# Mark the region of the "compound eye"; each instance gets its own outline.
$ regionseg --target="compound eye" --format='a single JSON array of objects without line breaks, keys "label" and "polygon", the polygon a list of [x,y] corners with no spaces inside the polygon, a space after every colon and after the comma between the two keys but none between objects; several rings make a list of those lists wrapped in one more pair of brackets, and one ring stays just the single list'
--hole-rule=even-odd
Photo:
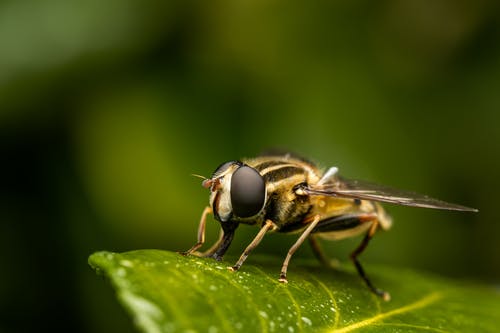
[{"label": "compound eye", "polygon": [[213,173],[212,175],[212,179],[219,177],[221,175],[231,167],[232,165],[239,164],[241,165],[241,162],[235,161],[228,161],[230,162],[221,163],[223,164],[219,165]]},{"label": "compound eye", "polygon": [[266,191],[264,179],[262,177],[256,170],[248,166],[242,166],[233,173],[231,180],[231,187],[230,191],[232,208],[235,215],[239,217],[250,217],[256,215],[262,208],[265,202]]}]

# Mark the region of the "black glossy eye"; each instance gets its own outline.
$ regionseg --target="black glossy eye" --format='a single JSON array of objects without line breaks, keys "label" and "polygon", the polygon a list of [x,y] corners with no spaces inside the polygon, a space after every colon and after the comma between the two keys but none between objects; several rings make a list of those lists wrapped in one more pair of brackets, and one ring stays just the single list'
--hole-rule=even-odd
[{"label": "black glossy eye", "polygon": [[264,204],[266,192],[264,179],[262,177],[256,170],[248,166],[242,166],[233,173],[231,181],[231,189],[230,191],[232,208],[235,215],[239,217],[250,217],[256,215],[262,208]]}]

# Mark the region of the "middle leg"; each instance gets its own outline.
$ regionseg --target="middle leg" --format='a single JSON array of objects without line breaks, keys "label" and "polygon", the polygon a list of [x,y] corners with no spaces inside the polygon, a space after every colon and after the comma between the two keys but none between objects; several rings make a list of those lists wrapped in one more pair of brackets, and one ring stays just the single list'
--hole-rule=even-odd
[{"label": "middle leg", "polygon": [[234,266],[230,267],[227,268],[232,271],[237,271],[242,265],[252,250],[260,243],[267,231],[275,226],[274,223],[269,220],[267,220],[264,225],[260,230],[256,237],[254,239],[247,247]]},{"label": "middle leg", "polygon": [[301,235],[294,245],[290,248],[286,257],[283,263],[279,280],[281,282],[286,283],[288,282],[286,276],[287,272],[287,268],[289,264],[290,259],[297,249],[301,246],[305,239],[309,236],[310,232],[314,229],[320,220],[320,215],[316,215],[313,220]]}]

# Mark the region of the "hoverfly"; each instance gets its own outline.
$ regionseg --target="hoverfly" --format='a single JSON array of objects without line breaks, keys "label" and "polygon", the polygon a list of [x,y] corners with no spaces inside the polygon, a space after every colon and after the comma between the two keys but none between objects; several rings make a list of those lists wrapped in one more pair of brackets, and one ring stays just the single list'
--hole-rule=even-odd
[{"label": "hoverfly", "polygon": [[266,156],[223,163],[217,168],[209,179],[204,179],[202,186],[210,190],[210,205],[204,209],[199,225],[197,243],[183,254],[188,255],[198,250],[205,243],[205,228],[207,215],[212,213],[221,226],[221,235],[216,243],[202,255],[213,258],[220,261],[231,244],[235,231],[240,224],[256,225],[261,229],[230,270],[237,271],[242,265],[250,253],[261,241],[266,233],[270,231],[301,234],[289,250],[282,266],[279,282],[287,283],[287,268],[294,252],[308,239],[315,255],[324,265],[329,262],[319,246],[318,239],[337,240],[365,234],[361,243],[350,255],[360,276],[371,291],[385,300],[391,299],[389,293],[375,287],[366,274],[358,258],[378,229],[386,230],[391,227],[392,221],[379,202],[408,206],[448,210],[478,212],[475,209],[434,199],[427,196],[355,180],[346,179],[338,175],[338,170],[335,166],[323,171],[309,161],[290,154]]}]

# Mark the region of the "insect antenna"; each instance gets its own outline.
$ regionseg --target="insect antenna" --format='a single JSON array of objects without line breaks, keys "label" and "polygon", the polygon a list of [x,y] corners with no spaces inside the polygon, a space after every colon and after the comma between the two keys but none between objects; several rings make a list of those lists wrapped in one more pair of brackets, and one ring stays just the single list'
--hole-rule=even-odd
[{"label": "insect antenna", "polygon": [[203,179],[202,186],[208,189],[209,188],[211,187],[214,182],[214,180],[208,178],[197,174],[192,174],[192,176]]},{"label": "insect antenna", "polygon": [[209,179],[208,178],[204,176],[197,174],[191,174],[192,176],[205,180]]}]

